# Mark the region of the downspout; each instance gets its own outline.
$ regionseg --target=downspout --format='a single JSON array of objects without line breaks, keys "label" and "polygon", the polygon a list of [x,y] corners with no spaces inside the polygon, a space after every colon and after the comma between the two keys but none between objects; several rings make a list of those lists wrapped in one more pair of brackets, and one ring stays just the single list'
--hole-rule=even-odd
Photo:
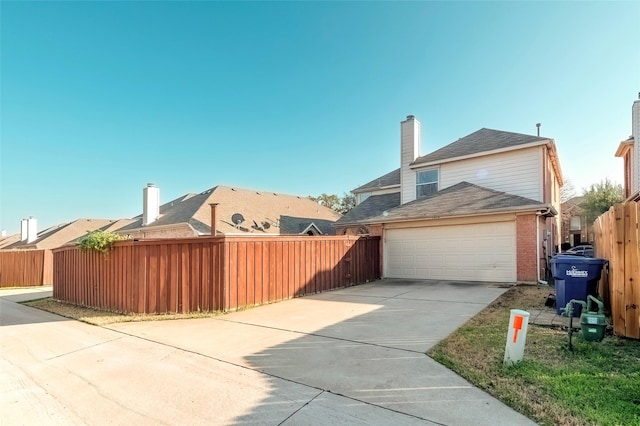
[{"label": "downspout", "polygon": [[539,217],[550,213],[551,209],[549,206],[546,211],[547,212],[539,211],[536,212],[536,255],[537,277],[537,284],[548,285],[548,282],[541,279],[540,274],[540,249],[541,243],[539,229]]}]

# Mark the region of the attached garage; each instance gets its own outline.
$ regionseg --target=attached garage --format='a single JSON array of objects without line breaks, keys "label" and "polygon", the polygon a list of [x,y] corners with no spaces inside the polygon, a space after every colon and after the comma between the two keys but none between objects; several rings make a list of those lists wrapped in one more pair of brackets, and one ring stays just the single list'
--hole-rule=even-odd
[{"label": "attached garage", "polygon": [[516,221],[511,221],[498,222],[390,229],[384,230],[384,276],[391,278],[406,278],[496,282],[517,282],[516,241]]}]

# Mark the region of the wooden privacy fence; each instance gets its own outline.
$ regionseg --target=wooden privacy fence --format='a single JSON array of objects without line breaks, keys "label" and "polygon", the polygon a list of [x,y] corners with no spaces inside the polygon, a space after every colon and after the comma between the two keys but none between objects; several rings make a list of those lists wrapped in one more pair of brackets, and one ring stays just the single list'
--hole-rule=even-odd
[{"label": "wooden privacy fence", "polygon": [[640,339],[640,253],[639,222],[640,214],[639,209],[640,203],[630,201],[623,204],[618,204],[596,219],[594,226],[596,256],[609,260],[609,274],[603,274],[600,283],[600,293],[605,300],[606,305],[610,307],[614,330],[614,334],[631,338]]},{"label": "wooden privacy fence", "polygon": [[0,287],[4,287],[39,286],[52,284],[53,280],[52,264],[53,260],[53,256],[51,250],[5,250],[0,252]]},{"label": "wooden privacy fence", "polygon": [[76,248],[61,248],[54,251],[54,298],[74,304],[125,313],[184,313],[196,311],[230,311],[366,282],[380,277],[380,237],[339,237],[215,237],[174,240],[123,241],[116,243],[107,257],[95,251],[82,251]]}]

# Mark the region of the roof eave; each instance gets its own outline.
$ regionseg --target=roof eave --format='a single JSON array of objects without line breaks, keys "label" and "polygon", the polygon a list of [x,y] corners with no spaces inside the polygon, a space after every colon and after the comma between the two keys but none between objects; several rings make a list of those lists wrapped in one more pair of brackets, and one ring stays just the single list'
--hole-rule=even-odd
[{"label": "roof eave", "polygon": [[484,216],[503,213],[539,212],[544,212],[543,216],[557,216],[558,212],[553,206],[546,204],[544,205],[536,204],[522,206],[484,210],[477,212],[463,214],[459,214],[436,216],[419,216],[391,219],[379,216],[373,218],[360,221],[359,224],[388,223],[410,222],[422,220],[435,220],[449,218],[460,218],[478,216]]},{"label": "roof eave", "polygon": [[549,148],[550,155],[553,167],[560,187],[564,185],[564,180],[562,172],[555,142],[553,139],[548,139],[547,145]]},{"label": "roof eave", "polygon": [[620,142],[615,154],[616,157],[624,157],[629,150],[630,150],[633,145],[634,141],[634,139],[630,138],[628,139]]},{"label": "roof eave", "polygon": [[394,184],[392,185],[382,186],[376,187],[372,187],[361,189],[355,189],[351,191],[354,194],[368,192],[384,190],[398,188],[400,188],[401,184]]}]

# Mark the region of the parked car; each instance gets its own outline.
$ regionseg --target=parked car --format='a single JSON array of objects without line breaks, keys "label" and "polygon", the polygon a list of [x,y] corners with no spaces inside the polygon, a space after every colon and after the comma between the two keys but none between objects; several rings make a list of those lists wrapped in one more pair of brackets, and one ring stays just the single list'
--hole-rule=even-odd
[{"label": "parked car", "polygon": [[594,257],[594,250],[593,246],[589,245],[579,245],[565,251],[563,254],[577,255],[587,257]]}]

